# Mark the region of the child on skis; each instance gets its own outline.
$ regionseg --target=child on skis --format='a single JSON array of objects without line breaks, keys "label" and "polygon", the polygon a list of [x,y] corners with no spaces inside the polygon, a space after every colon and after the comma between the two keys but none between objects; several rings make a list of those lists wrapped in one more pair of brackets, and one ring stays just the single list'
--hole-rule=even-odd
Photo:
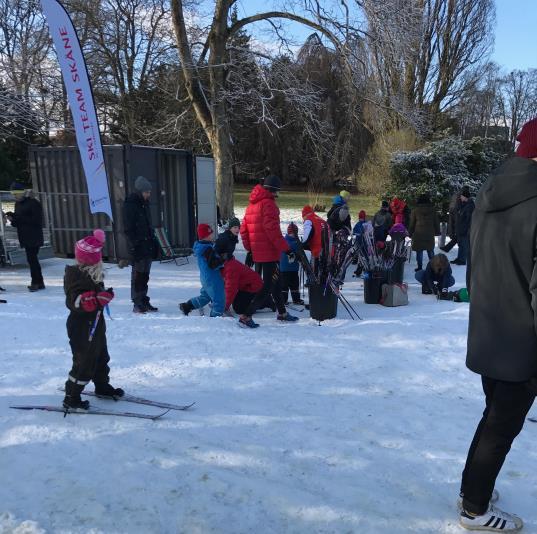
[{"label": "child on skis", "polygon": [[[299,264],[297,260],[290,261],[289,255],[283,251],[280,258],[280,270],[282,277],[282,295],[284,303],[288,304],[288,296],[290,290],[293,304],[300,305],[304,305],[304,301],[300,297],[299,284]],[[287,234],[285,238],[292,252],[295,253],[297,249],[298,239],[298,228],[294,223],[290,223],[287,229]]]},{"label": "child on skis", "polygon": [[221,271],[224,261],[215,250],[214,245],[214,232],[210,225],[206,224],[199,224],[197,229],[198,239],[194,244],[193,249],[198,262],[198,266],[200,271],[200,280],[202,287],[199,296],[179,304],[179,308],[187,316],[192,310],[201,308],[211,302],[213,306],[210,315],[212,317],[219,317],[223,315],[225,303],[225,296],[224,281],[220,271]]},{"label": "child on skis", "polygon": [[73,363],[65,385],[65,397],[63,403],[64,409],[89,409],[89,401],[81,399],[81,394],[85,386],[92,380],[95,385],[95,393],[100,396],[113,397],[122,397],[124,393],[123,389],[112,387],[109,382],[109,368],[108,363],[110,359],[107,348],[105,320],[103,310],[115,296],[112,289],[105,289],[102,262],[102,251],[105,241],[105,232],[97,228],[91,235],[76,242],[75,249],[76,264],[65,267],[64,288],[66,296],[66,306],[70,311],[66,326],[73,357]]}]

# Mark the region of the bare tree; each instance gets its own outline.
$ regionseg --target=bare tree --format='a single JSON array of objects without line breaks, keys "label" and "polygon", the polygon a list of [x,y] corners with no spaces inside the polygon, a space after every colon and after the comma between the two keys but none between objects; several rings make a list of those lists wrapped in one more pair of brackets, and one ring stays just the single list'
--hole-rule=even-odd
[{"label": "bare tree", "polygon": [[[225,95],[228,84],[229,60],[229,46],[235,34],[248,25],[262,21],[269,21],[277,32],[282,32],[279,20],[290,20],[312,28],[325,38],[340,53],[345,54],[344,38],[349,26],[344,19],[341,24],[322,7],[321,2],[310,0],[304,2],[305,12],[311,16],[297,14],[291,10],[261,12],[231,22],[230,11],[236,0],[216,0],[212,14],[212,19],[204,40],[199,43],[192,41],[186,17],[188,7],[183,0],[172,0],[172,17],[183,74],[189,98],[211,146],[215,163],[217,179],[217,200],[223,217],[229,217],[233,209],[233,171],[232,140],[229,115],[229,105]],[[208,67],[207,82],[204,86],[200,69]],[[198,45],[200,52],[195,54]]]}]

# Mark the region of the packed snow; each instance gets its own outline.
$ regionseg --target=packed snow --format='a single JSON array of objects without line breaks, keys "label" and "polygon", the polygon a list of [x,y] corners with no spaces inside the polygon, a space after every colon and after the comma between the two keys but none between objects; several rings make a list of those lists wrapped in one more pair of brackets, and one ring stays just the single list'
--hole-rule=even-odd
[{"label": "packed snow", "polygon": [[[195,259],[185,266],[154,263],[150,283],[151,302],[161,310],[157,314],[133,315],[130,299],[130,270],[106,264],[107,284],[117,292],[107,324],[112,383],[132,394],[179,404],[197,402],[188,412],[171,412],[158,421],[98,416],[10,410],[13,404],[61,404],[63,386],[72,358],[65,330],[66,314],[62,283],[64,267],[73,260],[54,259],[42,262],[47,291],[27,293],[28,271],[23,268],[0,269],[0,283],[9,304],[0,304],[1,355],[0,360],[0,533],[186,533],[191,534],[220,533],[460,533],[456,503],[465,456],[484,404],[478,376],[465,369],[465,352],[468,304],[441,301],[422,294],[413,278],[415,262],[406,265],[410,304],[396,309],[363,304],[363,282],[348,273],[343,292],[364,319],[354,322],[340,305],[337,318],[319,325],[302,312],[298,324],[278,324],[273,313],[259,313],[255,318],[262,326],[256,330],[239,329],[236,319],[181,314],[176,304],[198,294],[199,280]],[[537,425],[529,423],[517,439],[499,478],[500,506],[525,518],[525,532],[537,532],[537,474],[535,470]],[[158,414],[159,408],[89,398],[95,406]],[[455,267],[456,287],[464,286],[465,267]],[[282,228],[298,214],[284,211]]]}]

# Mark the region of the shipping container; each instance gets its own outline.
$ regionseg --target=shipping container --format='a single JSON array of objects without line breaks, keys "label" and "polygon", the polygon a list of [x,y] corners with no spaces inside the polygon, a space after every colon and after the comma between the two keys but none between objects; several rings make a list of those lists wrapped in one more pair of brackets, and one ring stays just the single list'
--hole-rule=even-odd
[{"label": "shipping container", "polygon": [[[193,244],[197,222],[198,198],[203,198],[203,223],[208,217],[216,221],[216,207],[214,166],[210,157],[195,158],[190,151],[130,145],[103,146],[114,223],[104,214],[90,214],[86,182],[78,149],[74,147],[30,147],[30,164],[34,190],[43,203],[50,232],[51,240],[56,256],[72,257],[74,242],[88,234],[95,228],[101,228],[106,232],[107,240],[103,255],[108,262],[128,258],[128,245],[123,230],[122,208],[125,198],[134,191],[134,180],[141,175],[145,177],[152,183],[151,208],[153,226],[165,228],[172,248],[190,249]],[[196,165],[199,158],[203,184],[197,184]]]}]

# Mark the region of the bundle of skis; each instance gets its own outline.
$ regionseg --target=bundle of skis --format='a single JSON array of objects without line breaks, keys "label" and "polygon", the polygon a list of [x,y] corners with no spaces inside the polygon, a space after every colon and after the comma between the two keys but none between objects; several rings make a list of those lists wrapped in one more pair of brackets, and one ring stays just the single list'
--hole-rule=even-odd
[{"label": "bundle of skis", "polygon": [[355,248],[356,253],[355,258],[365,272],[388,271],[392,269],[397,261],[406,261],[410,258],[411,248],[410,241],[405,240],[405,235],[392,235],[389,240],[382,242],[381,246],[375,241],[373,228],[371,224],[365,224],[363,230],[363,234],[357,237]]},{"label": "bundle of skis", "polygon": [[312,262],[308,258],[301,243],[300,239],[296,236],[298,242],[296,256],[306,275],[306,286],[319,285],[323,288],[323,295],[328,291],[332,291],[349,314],[352,319],[361,319],[357,312],[341,292],[346,269],[353,259],[353,243],[349,231],[344,229],[332,234],[328,225],[324,225],[322,229],[322,249],[318,258]]}]

